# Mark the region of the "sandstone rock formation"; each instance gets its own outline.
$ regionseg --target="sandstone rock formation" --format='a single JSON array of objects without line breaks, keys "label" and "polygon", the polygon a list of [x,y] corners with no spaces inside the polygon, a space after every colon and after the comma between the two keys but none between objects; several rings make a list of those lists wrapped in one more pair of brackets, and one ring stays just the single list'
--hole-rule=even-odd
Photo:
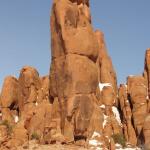
[{"label": "sandstone rock formation", "polygon": [[147,149],[150,147],[149,140],[149,131],[148,127],[149,117],[148,117],[150,112],[149,109],[149,102],[150,104],[149,95],[149,68],[148,70],[149,62],[149,54],[150,50],[149,49],[146,51],[145,58],[145,66],[143,75],[135,76],[128,76],[126,85],[120,85],[119,92],[119,100],[120,108],[122,116],[122,120],[124,124],[124,132],[126,139],[130,144],[135,145],[144,145],[145,143],[145,149]]},{"label": "sandstone rock formation", "polygon": [[131,106],[130,102],[128,98],[127,86],[123,84],[121,84],[119,88],[119,97],[120,109],[122,113],[121,115],[122,117],[123,129],[124,135],[126,139],[127,142],[134,146],[137,144],[137,140],[134,128],[132,122],[132,115]]},{"label": "sandstone rock formation", "polygon": [[135,76],[128,76],[126,84],[121,84],[119,88],[117,86],[117,77],[110,57],[107,51],[103,33],[98,30],[94,31],[91,22],[90,5],[88,0],[54,0],[51,15],[51,46],[52,58],[50,70],[50,74],[40,78],[38,71],[35,68],[28,66],[22,68],[18,79],[11,76],[5,78],[2,90],[0,96],[0,150],[17,149],[29,149],[29,143],[34,140],[41,144],[66,144],[66,149],[94,149],[111,150],[120,149],[124,147],[144,146],[145,150],[150,148],[150,87],[150,49],[147,50],[145,56],[145,65],[143,75]]},{"label": "sandstone rock formation", "polygon": [[23,67],[20,73],[19,79],[10,76],[5,78],[5,79],[1,93],[0,100],[1,107],[0,134],[0,140],[2,149],[9,148],[7,149],[15,148],[20,145],[24,144],[26,142],[30,139],[35,138],[37,138],[42,141],[43,139],[44,130],[49,127],[51,126],[51,118],[52,110],[51,105],[49,101],[49,77],[47,76],[43,77],[39,77],[39,75],[37,71],[32,67],[27,66]]},{"label": "sandstone rock formation", "polygon": [[[53,102],[58,98],[60,112],[61,132],[69,142],[70,141],[89,140],[95,132],[100,136],[101,135],[108,137],[109,140],[112,134],[121,133],[121,127],[117,121],[114,114],[112,110],[113,108],[118,109],[114,107],[116,99],[117,91],[116,75],[113,68],[110,58],[107,53],[104,40],[103,35],[100,31],[94,31],[91,24],[89,5],[88,1],[82,1],[56,0],[53,5],[51,18],[52,56],[52,62],[50,72],[50,96]],[[98,91],[101,97],[97,98],[97,89],[100,90],[98,86],[109,82],[110,86],[104,88],[104,90]],[[103,103],[106,107],[104,113],[100,106],[103,105]],[[107,123],[105,129],[103,124],[106,121]],[[105,115],[108,115],[108,121],[104,120],[106,119]],[[70,130],[66,130],[69,126]],[[105,140],[99,141],[104,142]]]}]

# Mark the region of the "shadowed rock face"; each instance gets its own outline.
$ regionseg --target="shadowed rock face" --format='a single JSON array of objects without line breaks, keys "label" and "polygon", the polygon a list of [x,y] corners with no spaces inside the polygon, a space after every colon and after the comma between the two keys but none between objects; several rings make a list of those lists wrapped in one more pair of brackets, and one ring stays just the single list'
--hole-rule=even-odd
[{"label": "shadowed rock face", "polygon": [[136,146],[141,144],[145,145],[145,149],[150,148],[150,99],[150,49],[147,50],[145,56],[145,66],[143,76],[128,76],[126,84],[121,84],[118,90],[117,85],[117,77],[110,57],[107,51],[103,33],[98,30],[94,31],[91,22],[91,18],[89,0],[54,0],[51,15],[51,46],[52,58],[50,70],[50,74],[41,78],[38,72],[35,68],[28,66],[22,68],[18,79],[11,76],[5,78],[0,97],[0,149],[14,149],[25,144],[26,148],[29,140],[35,139],[42,144],[52,144],[57,142],[66,144],[71,143],[74,145],[95,149],[107,149],[116,150],[119,142],[123,144],[125,136],[126,144]]}]

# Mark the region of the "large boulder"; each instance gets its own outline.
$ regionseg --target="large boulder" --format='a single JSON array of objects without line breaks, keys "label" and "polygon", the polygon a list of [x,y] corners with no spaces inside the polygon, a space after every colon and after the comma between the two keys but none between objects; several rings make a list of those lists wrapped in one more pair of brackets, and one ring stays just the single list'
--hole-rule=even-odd
[{"label": "large boulder", "polygon": [[35,68],[28,66],[24,66],[26,67],[23,67],[20,73],[19,80],[18,78],[20,91],[19,98],[19,108],[22,112],[23,110],[23,108],[26,103],[32,103],[37,101],[38,94],[38,90],[41,88],[41,84],[39,74]]},{"label": "large boulder", "polygon": [[1,107],[1,118],[3,121],[7,121],[6,120],[10,122],[11,123],[15,123],[15,118],[18,117],[18,113],[19,99],[19,85],[18,81],[15,77],[9,76],[5,78],[1,93],[0,99]]},{"label": "large boulder", "polygon": [[147,84],[145,78],[142,76],[129,76],[127,79],[128,93],[128,97],[132,105],[132,114],[134,126],[135,130],[139,140],[142,142],[142,137],[141,135],[144,122],[146,116],[148,112],[147,105],[147,99],[148,93]]},{"label": "large boulder", "polygon": [[18,104],[18,93],[19,91],[18,86],[19,88],[18,83],[18,81],[15,77],[9,76],[5,78],[2,89],[0,98],[1,104],[1,105],[3,108],[14,107],[16,104],[16,108]]}]

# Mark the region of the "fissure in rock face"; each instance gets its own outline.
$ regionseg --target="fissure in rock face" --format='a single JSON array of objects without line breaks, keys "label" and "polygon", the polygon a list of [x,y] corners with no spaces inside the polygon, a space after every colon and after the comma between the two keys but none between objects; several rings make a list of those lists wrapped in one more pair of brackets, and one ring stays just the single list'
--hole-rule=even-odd
[{"label": "fissure in rock face", "polygon": [[92,26],[91,20],[89,0],[54,0],[51,15],[51,44],[52,60],[50,70],[50,75],[40,77],[38,72],[33,67],[25,66],[21,71],[18,79],[11,76],[6,77],[3,86],[1,93],[0,100],[1,111],[0,116],[0,149],[12,149],[23,145],[29,140],[35,139],[42,144],[52,144],[57,142],[82,146],[93,149],[108,149],[113,150],[130,146],[132,147],[144,145],[145,150],[150,148],[150,102],[149,98],[150,94],[150,49],[146,50],[145,61],[145,66],[143,75],[137,76],[128,76],[126,84],[121,84],[118,89],[116,74],[113,67],[111,59],[108,54],[106,47],[103,33],[98,30],[95,31]]}]

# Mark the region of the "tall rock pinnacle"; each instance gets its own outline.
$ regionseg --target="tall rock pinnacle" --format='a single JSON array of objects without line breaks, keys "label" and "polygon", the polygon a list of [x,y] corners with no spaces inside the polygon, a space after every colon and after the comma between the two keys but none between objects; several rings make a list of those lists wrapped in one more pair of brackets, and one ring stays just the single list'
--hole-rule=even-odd
[{"label": "tall rock pinnacle", "polygon": [[136,146],[144,148],[146,150],[150,149],[150,49],[147,49],[145,56],[145,65],[143,75],[135,76],[128,76],[126,84],[120,84],[119,89],[117,86],[117,77],[110,57],[107,50],[104,38],[104,34],[98,30],[94,31],[91,22],[90,5],[88,0],[54,0],[51,15],[51,50],[52,58],[50,69],[50,74],[40,78],[38,71],[35,68],[28,66],[22,68],[18,79],[11,76],[5,78],[0,97],[0,150],[19,149],[30,149],[33,141],[38,143],[38,149],[53,149],[52,147],[57,150],[62,149],[79,149],[81,148],[97,150],[113,150],[126,149],[140,150]]},{"label": "tall rock pinnacle", "polygon": [[[91,23],[91,19],[89,6],[89,2],[85,0],[55,0],[53,5],[51,19],[51,32],[52,48],[51,46],[52,54],[52,62],[50,72],[50,92],[51,102],[54,102],[57,97],[60,111],[61,133],[66,137],[68,141],[75,141],[87,139],[90,140],[96,131],[99,136],[102,135],[102,139],[98,142],[105,142],[105,137],[111,138],[112,130],[116,133],[121,133],[121,128],[117,120],[113,120],[108,117],[113,116],[112,107],[115,107],[116,96],[117,92],[116,75],[113,68],[111,60],[107,53],[103,35],[100,31],[94,31]],[[107,116],[108,120],[105,128],[105,125],[103,125],[104,115]],[[100,107],[100,105],[106,106],[103,111]],[[100,91],[99,87],[104,86]],[[110,97],[106,99],[109,95]],[[97,96],[100,94],[100,97]]]}]

